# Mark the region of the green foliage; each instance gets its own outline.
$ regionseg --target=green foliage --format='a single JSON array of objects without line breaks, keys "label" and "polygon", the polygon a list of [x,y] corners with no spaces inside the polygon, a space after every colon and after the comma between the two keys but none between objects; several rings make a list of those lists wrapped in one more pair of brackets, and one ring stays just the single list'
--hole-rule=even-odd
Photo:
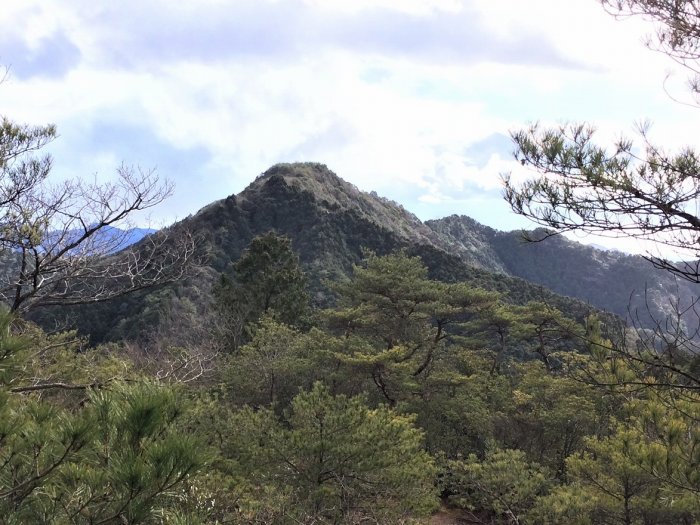
[{"label": "green foliage", "polygon": [[304,333],[284,324],[278,323],[268,316],[264,316],[254,328],[251,341],[241,348],[239,352],[227,358],[222,375],[229,397],[238,405],[265,406],[275,405],[279,408],[286,407],[302,387],[311,388],[315,381],[322,380],[330,384],[348,379],[345,375],[337,377],[337,361],[332,350],[339,344],[335,338],[316,329]]},{"label": "green foliage", "polygon": [[485,360],[464,349],[452,347],[447,354],[434,368],[427,379],[422,382],[422,395],[413,397],[403,402],[401,408],[407,412],[416,414],[418,425],[426,431],[426,446],[431,453],[443,455],[448,458],[455,458],[473,453],[482,457],[486,450],[494,441],[500,415],[506,413],[510,404],[510,383],[505,376],[488,374],[489,366]]},{"label": "green foliage", "polygon": [[504,361],[508,355],[508,351],[513,349],[515,343],[520,337],[520,333],[525,330],[525,321],[516,308],[510,305],[499,303],[471,321],[466,325],[466,330],[469,336],[466,340],[471,346],[488,348],[491,359],[490,374],[500,373]]},{"label": "green foliage", "polygon": [[[346,278],[363,258],[363,247],[383,255],[402,248],[410,254],[420,256],[427,267],[429,279],[450,282],[465,281],[470,287],[499,292],[509,302],[520,305],[535,299],[554,306],[580,322],[593,310],[588,304],[566,297],[558,296],[543,287],[512,276],[505,272],[531,279],[510,267],[502,273],[492,273],[502,266],[498,259],[504,260],[503,252],[510,253],[520,241],[516,233],[497,255],[492,254],[496,241],[487,235],[475,245],[467,239],[462,242],[445,236],[432,224],[424,224],[400,207],[374,195],[365,194],[340,179],[322,165],[307,163],[274,166],[240,194],[213,203],[178,225],[199,237],[210,258],[203,272],[174,286],[151,291],[140,297],[131,297],[73,312],[83,333],[90,333],[92,342],[139,338],[161,324],[180,326],[190,322],[196,325],[197,319],[171,318],[170,311],[180,309],[183,302],[192,301],[195,313],[205,311],[211,304],[211,288],[219,286],[217,277],[223,272],[234,282],[233,267],[253,237],[272,231],[290,238],[309,281],[309,290],[314,306],[328,307],[334,305],[334,296],[327,283]],[[239,321],[243,312],[232,309],[233,316],[225,316],[214,323],[221,327],[223,333],[245,335],[244,340],[229,341],[229,346],[237,347],[249,339]],[[603,291],[610,289],[609,283],[589,286],[587,274],[575,273],[566,280],[571,284],[586,282],[575,291],[564,291],[567,295],[598,288]],[[550,277],[558,275],[561,269],[552,268],[519,252],[514,258],[523,266],[535,266]],[[51,326],[54,318],[66,318],[66,310],[62,308],[37,316],[45,326]],[[617,297],[623,297],[623,314],[630,291],[623,289]],[[600,265],[591,258],[589,266],[602,273]],[[554,250],[549,258],[554,261],[561,256],[561,250]],[[644,281],[655,281],[647,274],[636,289],[643,289]],[[575,254],[567,260],[580,260],[579,254]],[[277,319],[291,325],[290,320]]]},{"label": "green foliage", "polygon": [[411,418],[399,415],[386,408],[369,409],[361,397],[332,396],[326,387],[317,382],[312,389],[295,397],[282,422],[272,411],[244,408],[232,418],[231,427],[238,434],[224,449],[227,456],[238,460],[247,478],[253,481],[254,490],[270,500],[277,513],[274,523],[355,523],[370,519],[385,523],[394,523],[414,515],[424,515],[435,507],[436,499],[433,481],[435,471],[431,458],[421,450],[422,433],[413,427]]},{"label": "green foliage", "polygon": [[30,340],[25,337],[11,335],[13,323],[13,317],[5,312],[0,312],[0,385],[6,387],[11,384],[22,371],[22,363],[25,352],[30,345]]},{"label": "green foliage", "polygon": [[[649,142],[645,128],[641,129],[643,153],[637,153],[638,147],[630,139],[621,138],[608,149],[595,143],[595,129],[589,124],[562,125],[558,128],[544,129],[535,124],[512,135],[517,148],[516,157],[524,165],[529,165],[539,172],[540,176],[517,186],[506,176],[504,196],[514,211],[558,232],[577,231],[611,236],[615,235],[652,241],[678,251],[681,261],[677,263],[668,258],[649,255],[656,266],[695,282],[700,281],[700,268],[697,264],[685,262],[695,250],[700,221],[694,210],[700,194],[695,177],[700,169],[700,159],[694,150],[686,148],[675,154],[668,154]],[[697,34],[691,36],[697,44]]]},{"label": "green foliage", "polygon": [[44,179],[48,174],[51,164],[50,156],[45,156],[40,159],[29,157],[29,153],[40,149],[53,140],[57,134],[55,125],[39,126],[18,125],[7,118],[3,116],[0,125],[0,178],[9,191],[3,192],[8,201],[1,203],[3,205],[25,191],[34,184]]},{"label": "green foliage", "polygon": [[[418,518],[428,507],[410,508],[403,497],[415,490],[412,501],[423,501],[436,471],[417,479],[414,469],[390,479],[372,476],[392,471],[384,461],[398,461],[385,436],[363,419],[382,413],[382,426],[395,419],[420,426],[427,451],[445,460],[440,482],[450,504],[461,506],[483,521],[498,523],[592,524],[608,522],[658,524],[684,523],[697,517],[694,400],[682,406],[689,418],[681,419],[659,408],[671,404],[681,409],[681,399],[664,397],[656,403],[636,390],[635,383],[653,387],[656,381],[669,379],[668,368],[654,369],[639,383],[645,364],[627,361],[601,333],[600,322],[590,318],[586,331],[548,304],[533,302],[520,306],[501,303],[495,295],[466,286],[432,281],[420,259],[400,253],[384,257],[369,254],[364,265],[356,267],[352,279],[336,287],[338,306],[323,313],[331,333],[316,328],[305,333],[266,316],[251,331],[251,341],[225,360],[222,396],[216,401],[232,404],[202,409],[196,427],[221,454],[212,471],[193,482],[199,493],[198,505],[210,518],[248,523],[326,522],[345,523],[371,518],[383,522]],[[430,460],[416,441],[401,454],[404,466]],[[387,494],[369,493],[378,484],[387,484]],[[331,394],[365,393],[361,399]],[[293,397],[300,387],[312,390]],[[604,389],[587,384],[594,378]],[[235,408],[245,403],[258,408]],[[385,449],[375,451],[369,442]]]},{"label": "green foliage", "polygon": [[306,276],[300,268],[298,258],[292,249],[290,239],[271,232],[254,238],[234,267],[232,276],[222,275],[219,283],[214,291],[215,303],[224,331],[224,335],[233,351],[250,338],[250,326],[259,320],[261,316],[268,315],[275,320],[290,325],[303,325],[307,319],[309,304]]},{"label": "green foliage", "polygon": [[[141,381],[126,383],[116,381],[113,375],[107,383],[91,385],[52,380],[63,371],[69,371],[76,364],[87,364],[72,373],[67,372],[63,379],[85,379],[84,373],[99,372],[102,377],[115,371],[116,360],[112,358],[90,361],[68,350],[76,342],[71,335],[47,337],[36,330],[20,337],[12,334],[11,317],[4,315],[0,321],[0,342],[2,379],[0,383],[0,509],[4,523],[131,523],[152,523],[168,508],[174,509],[183,500],[179,491],[184,480],[202,466],[204,458],[195,438],[178,434],[174,426],[185,408],[173,389]],[[62,364],[59,356],[67,359]]]},{"label": "green foliage", "polygon": [[472,288],[464,284],[450,284],[428,279],[428,270],[419,257],[410,257],[403,251],[381,257],[369,252],[363,265],[354,266],[352,279],[335,287],[341,297],[339,310],[329,313],[334,326],[360,334],[376,344],[390,349],[398,343],[426,344],[426,340],[440,341],[450,336],[447,328],[465,319],[467,315],[487,308],[495,302],[496,294]]},{"label": "green foliage", "polygon": [[634,433],[621,428],[614,435],[601,439],[589,438],[586,443],[587,452],[569,458],[568,465],[571,477],[577,481],[582,490],[589,494],[595,505],[591,515],[593,520],[628,524],[641,522],[644,515],[660,506],[657,496],[656,485],[652,477],[637,464],[631,461],[624,451],[641,444],[638,437]]},{"label": "green foliage", "polygon": [[56,491],[54,485],[61,468],[67,468],[69,461],[78,455],[92,438],[92,429],[88,421],[37,400],[18,398],[4,391],[0,401],[0,431],[3,438],[0,447],[0,509],[8,523],[49,523],[56,511],[52,502],[55,491],[68,496],[68,492]]},{"label": "green foliage", "polygon": [[537,499],[536,503],[527,513],[525,522],[540,525],[595,525],[599,522],[592,521],[593,512],[598,502],[589,492],[584,490],[577,484],[569,484],[558,487],[550,493]]},{"label": "green foliage", "polygon": [[521,338],[525,339],[528,349],[540,358],[549,371],[557,365],[556,360],[551,357],[554,352],[562,352],[568,350],[583,349],[584,331],[580,325],[567,317],[559,310],[543,302],[529,302],[517,310],[523,316],[525,325]]},{"label": "green foliage", "polygon": [[512,403],[498,426],[497,437],[508,446],[516,447],[527,453],[528,457],[544,465],[561,480],[565,480],[567,474],[566,459],[582,448],[584,437],[600,432],[608,426],[608,408],[599,392],[592,387],[575,381],[568,377],[552,375],[541,363],[530,363],[518,366],[519,378],[512,392]]},{"label": "green foliage", "polygon": [[325,312],[331,328],[337,333],[364,341],[364,349],[345,356],[346,362],[368,372],[384,398],[391,406],[406,397],[406,393],[420,388],[420,384],[430,373],[454,333],[452,329],[466,321],[469,317],[492,306],[497,295],[460,284],[449,284],[427,279],[427,269],[418,257],[408,257],[403,251],[383,257],[368,253],[364,266],[355,266],[352,280],[337,286],[337,292],[341,295],[339,308]]},{"label": "green foliage", "polygon": [[637,437],[639,445],[623,449],[627,458],[655,479],[660,486],[660,498],[665,502],[664,506],[696,513],[700,511],[700,397],[696,393],[686,392],[679,394],[673,391],[650,390],[643,399],[637,399],[631,402],[629,407],[632,414],[629,431]]},{"label": "green foliage", "polygon": [[[658,524],[695,523],[698,516],[697,468],[692,459],[697,420],[686,419],[683,426],[679,412],[663,404],[640,401],[630,410],[634,415],[630,421],[616,424],[611,434],[604,437],[584,437],[584,450],[567,458],[567,468],[570,484],[557,487],[552,493],[541,498],[530,515],[534,522],[548,524],[588,523],[633,524]],[[645,415],[639,420],[639,411]]]},{"label": "green foliage", "polygon": [[581,342],[583,338],[583,329],[574,321],[568,318],[556,308],[541,302],[533,301],[521,306],[501,303],[481,313],[464,326],[468,337],[464,340],[472,346],[488,348],[492,362],[491,373],[499,373],[506,357],[539,358],[549,370],[557,366],[557,360],[552,358],[553,353],[576,350],[584,346]]},{"label": "green foliage", "polygon": [[180,435],[173,424],[181,416],[183,408],[174,391],[159,386],[143,383],[135,385],[115,385],[108,391],[97,391],[90,394],[85,417],[93,430],[94,437],[74,460],[61,467],[54,486],[49,487],[68,520],[91,523],[121,519],[133,523],[151,522],[163,508],[177,504],[180,497],[179,486],[202,465],[204,458],[194,437]]},{"label": "green foliage", "polygon": [[519,523],[523,516],[534,504],[536,497],[546,492],[550,482],[546,469],[540,465],[528,461],[524,452],[510,449],[489,451],[483,460],[479,460],[474,454],[463,460],[452,460],[447,463],[443,489],[449,495],[449,501],[463,508],[480,511],[486,511],[496,519],[509,523]]}]

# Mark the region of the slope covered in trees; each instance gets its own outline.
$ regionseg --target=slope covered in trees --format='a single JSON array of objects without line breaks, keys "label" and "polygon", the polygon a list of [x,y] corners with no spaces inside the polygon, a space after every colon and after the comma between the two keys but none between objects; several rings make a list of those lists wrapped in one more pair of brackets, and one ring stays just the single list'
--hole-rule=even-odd
[{"label": "slope covered in trees", "polygon": [[[174,239],[183,231],[201,236],[198,246],[210,249],[212,265],[185,280],[119,304],[145,327],[166,315],[167,324],[141,345],[123,341],[95,348],[73,332],[49,335],[27,321],[3,312],[0,332],[0,503],[6,523],[188,523],[287,524],[426,523],[441,504],[473,521],[496,523],[691,523],[700,517],[696,382],[697,358],[683,347],[653,348],[603,338],[604,325],[585,305],[554,295],[520,280],[465,264],[466,246],[449,251],[438,246],[439,234],[417,222],[416,231],[404,228],[411,217],[398,206],[355,193],[318,165],[281,166],[257,181],[238,198],[218,203],[169,230]],[[334,240],[346,242],[346,250],[319,252],[335,265],[327,275],[308,252],[294,253],[295,242],[315,250]],[[297,235],[296,241],[269,231],[277,226]],[[34,247],[41,242],[43,231],[28,232]],[[307,188],[330,181],[325,193]],[[325,236],[331,227],[350,235]],[[99,254],[108,262],[125,254]],[[383,223],[373,221],[381,203]],[[101,315],[116,316],[109,303]],[[143,253],[137,243],[126,255]],[[74,301],[68,294],[61,311]]]},{"label": "slope covered in trees", "polygon": [[[46,249],[48,225],[9,213],[15,204],[37,198],[50,163],[39,161],[13,167],[12,157],[0,161],[0,187],[10,199],[0,203],[6,246],[19,246],[20,268],[0,315],[0,519],[1,523],[314,525],[421,524],[455,515],[457,522],[499,525],[691,525],[700,522],[700,356],[682,325],[655,325],[656,331],[615,332],[615,320],[507,274],[519,259],[533,261],[521,272],[565,288],[547,275],[558,252],[569,273],[585,276],[586,292],[605,285],[605,273],[636,279],[633,262],[560,241],[529,259],[526,248],[463,217],[423,224],[394,203],[360,193],[317,164],[275,166],[239,195],[214,204],[170,230],[171,240],[191,231],[199,241],[183,245],[209,249],[210,265],[172,285],[177,275],[145,283],[165,285],[132,301],[122,294],[141,288],[107,288],[103,280],[85,286],[88,269],[117,268],[123,260],[159,264],[141,244],[121,253],[91,252],[86,266],[80,247],[95,248],[93,234],[111,223],[103,188],[92,203],[107,214],[97,230],[85,222],[77,240],[68,233]],[[550,196],[540,219],[565,218],[582,211],[569,189],[589,204],[588,183],[605,186],[588,228],[617,227],[606,200],[641,198],[634,174],[620,174],[620,160],[601,161],[600,151],[586,143],[543,142],[534,136],[518,135],[525,161],[545,171],[580,150],[573,173],[557,171],[564,181],[536,180],[506,195],[517,208],[527,213],[535,196]],[[119,310],[146,326],[165,320],[146,342],[120,341],[96,347],[74,332],[48,334],[25,318],[45,305],[93,301],[90,290],[119,296]],[[689,15],[674,3],[628,1],[609,4],[674,21],[663,37],[682,35]],[[3,130],[20,143],[50,136],[52,129],[7,127]],[[693,155],[688,164],[678,161],[648,168],[654,176],[672,176],[696,165]],[[649,213],[680,214],[662,199],[678,194],[656,191]],[[40,278],[59,270],[64,285],[43,290]],[[695,50],[682,40],[669,45],[684,58]],[[145,270],[117,273],[118,278],[154,276]],[[697,281],[687,265],[669,269]],[[580,263],[602,265],[604,272],[585,272]],[[114,303],[91,315],[114,316]],[[74,217],[59,201],[48,211],[67,214]],[[652,235],[660,223],[643,221]]]},{"label": "slope covered in trees", "polygon": [[[580,320],[591,312],[590,305],[626,318],[629,308],[639,311],[643,326],[653,327],[655,321],[663,322],[678,295],[686,305],[691,294],[687,286],[649,268],[641,258],[598,250],[561,239],[553,239],[529,245],[521,241],[521,232],[501,233],[485,227],[466,217],[454,217],[423,223],[399,205],[375,195],[361,192],[319,163],[277,165],[259,177],[241,193],[213,203],[171,228],[185,230],[200,240],[200,248],[209,254],[207,264],[196,278],[138,299],[121,299],[106,308],[83,310],[77,316],[83,331],[92,334],[95,340],[137,337],[161,321],[170,325],[169,316],[188,318],[206,308],[204,299],[223,271],[228,273],[254,237],[272,231],[288,236],[308,278],[312,304],[323,306],[333,304],[334,296],[327,284],[347,277],[366,249],[382,255],[400,249],[422,257],[432,277],[445,281],[468,281],[480,287],[501,292],[511,301],[522,304],[532,299],[549,302]],[[114,311],[129,313],[116,327]],[[652,315],[645,311],[648,302]]]},{"label": "slope covered in trees", "polygon": [[[184,347],[167,355],[141,354],[132,346],[89,347],[73,334],[47,336],[24,322],[19,336],[9,332],[9,317],[0,333],[1,362],[0,395],[4,437],[0,444],[0,502],[7,523],[191,523],[282,524],[427,523],[442,504],[469,523],[598,523],[691,524],[700,517],[697,445],[697,399],[692,390],[657,387],[661,384],[685,384],[696,366],[693,356],[675,348],[673,355],[657,354],[657,370],[649,370],[625,359],[620,345],[600,338],[600,322],[592,316],[581,326],[550,306],[532,301],[520,307],[467,283],[446,283],[431,279],[421,259],[399,252],[384,257],[369,253],[335,289],[339,301],[296,328],[276,320],[274,307],[242,320],[249,338],[242,346],[221,345],[205,365]],[[289,244],[267,238],[251,243],[250,257],[290,251]],[[203,344],[215,347],[222,333],[214,331]],[[225,287],[215,300],[228,301]],[[293,257],[287,270],[298,273]]]},{"label": "slope covered in trees", "polygon": [[[644,328],[653,328],[684,311],[683,318],[688,328],[692,331],[697,322],[691,307],[698,293],[692,284],[651,266],[643,257],[615,251],[606,251],[572,241],[564,237],[550,237],[547,230],[502,232],[479,224],[467,216],[451,216],[426,223],[454,243],[485,246],[502,271],[530,282],[542,285],[558,294],[576,298],[603,310],[614,313]],[[544,239],[538,242],[531,242],[526,239]]]}]

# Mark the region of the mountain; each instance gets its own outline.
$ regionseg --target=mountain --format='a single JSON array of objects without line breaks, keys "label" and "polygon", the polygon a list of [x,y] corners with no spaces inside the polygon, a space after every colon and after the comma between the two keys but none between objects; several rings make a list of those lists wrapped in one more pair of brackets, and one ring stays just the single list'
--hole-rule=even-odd
[{"label": "mountain", "polygon": [[143,228],[133,227],[126,229],[108,226],[100,231],[100,233],[105,239],[105,241],[112,245],[115,245],[114,252],[121,250],[140,241],[144,238],[156,232],[157,230],[150,228]]},{"label": "mountain", "polygon": [[350,274],[353,265],[363,259],[363,249],[385,254],[401,249],[422,257],[433,277],[448,281],[468,280],[487,288],[500,290],[517,302],[525,301],[536,297],[553,301],[561,300],[540,286],[535,286],[510,274],[485,239],[477,232],[470,238],[465,227],[458,238],[449,237],[437,228],[425,224],[401,205],[372,193],[362,192],[333,173],[324,165],[312,163],[275,165],[260,176],[238,195],[214,202],[180,225],[204,236],[211,254],[210,264],[218,272],[224,271],[238,259],[253,237],[271,230],[290,237],[304,267],[309,275],[316,302],[322,306],[332,300],[327,291],[327,281],[341,279]]},{"label": "mountain", "polygon": [[[91,237],[93,246],[100,249],[100,253],[112,254],[122,250],[133,244],[137,243],[147,236],[156,232],[156,229],[131,227],[126,229],[108,225],[101,228]],[[55,249],[56,245],[64,246],[76,241],[85,233],[80,229],[49,232],[42,243],[42,247],[48,250]]]},{"label": "mountain", "polygon": [[241,193],[208,205],[182,225],[205,236],[212,253],[211,265],[221,272],[237,259],[254,236],[272,230],[290,237],[306,269],[310,274],[317,288],[322,288],[322,280],[338,278],[349,274],[353,265],[362,259],[362,250],[367,249],[380,253],[388,253],[401,248],[428,253],[456,255],[461,263],[480,268],[489,269],[492,263],[482,250],[469,246],[446,247],[444,237],[398,204],[375,194],[362,192],[353,185],[345,182],[322,164],[277,164],[260,176]]},{"label": "mountain", "polygon": [[655,268],[643,257],[581,244],[560,236],[551,236],[539,242],[529,242],[524,238],[543,239],[548,232],[544,230],[502,232],[482,225],[467,216],[451,216],[446,218],[427,222],[428,226],[445,236],[450,243],[484,246],[493,261],[493,269],[542,285],[559,294],[579,299],[596,307],[616,314],[646,328],[652,328],[658,323],[664,325],[668,317],[674,315],[678,304],[685,311],[684,320],[691,329],[698,319],[691,307],[699,291],[694,284],[677,278],[665,271]]},{"label": "mountain", "polygon": [[[187,230],[202,238],[202,246],[209,254],[209,262],[197,278],[136,297],[120,299],[117,303],[78,314],[79,324],[97,339],[133,337],[175,315],[183,326],[182,316],[192,318],[211,301],[210,288],[220,273],[228,270],[255,236],[272,230],[289,237],[309,278],[313,301],[318,306],[331,305],[334,299],[327,282],[345,278],[363,257],[363,250],[371,250],[381,255],[400,249],[421,256],[433,278],[449,281],[468,281],[480,287],[501,292],[506,300],[521,304],[533,299],[546,301],[580,320],[596,308],[626,316],[632,290],[635,309],[645,303],[644,289],[653,316],[658,317],[669,311],[668,297],[689,298],[691,287],[674,281],[669,275],[655,270],[640,257],[598,250],[557,236],[539,243],[524,244],[520,232],[498,232],[465,216],[453,216],[424,223],[401,205],[372,193],[365,193],[341,179],[321,163],[277,164],[258,177],[240,193],[209,204],[196,214],[172,226],[169,231]],[[642,312],[640,319],[649,327],[653,319]]]}]

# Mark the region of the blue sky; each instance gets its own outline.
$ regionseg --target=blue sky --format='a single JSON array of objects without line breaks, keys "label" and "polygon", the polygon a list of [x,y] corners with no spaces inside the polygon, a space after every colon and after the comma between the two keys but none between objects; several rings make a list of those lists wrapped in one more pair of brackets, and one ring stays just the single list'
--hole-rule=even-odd
[{"label": "blue sky", "polygon": [[511,213],[500,197],[500,174],[511,170],[517,178],[528,176],[512,159],[508,133],[536,120],[545,123],[587,120],[598,126],[602,141],[633,134],[636,121],[652,120],[652,136],[670,149],[682,146],[698,132],[694,110],[671,101],[666,90],[683,97],[683,77],[664,56],[646,50],[640,41],[654,28],[642,20],[615,21],[595,0],[500,0],[182,0],[178,2],[155,0],[4,0],[0,20],[0,63],[10,66],[10,75],[0,87],[0,113],[18,122],[57,124],[60,138],[50,146],[55,162],[55,177],[94,176],[107,181],[121,162],[154,169],[176,183],[175,195],[149,217],[156,227],[183,218],[212,201],[240,191],[258,175],[276,162],[319,161],[358,187],[394,199],[425,220],[460,212],[501,230],[528,225]]}]

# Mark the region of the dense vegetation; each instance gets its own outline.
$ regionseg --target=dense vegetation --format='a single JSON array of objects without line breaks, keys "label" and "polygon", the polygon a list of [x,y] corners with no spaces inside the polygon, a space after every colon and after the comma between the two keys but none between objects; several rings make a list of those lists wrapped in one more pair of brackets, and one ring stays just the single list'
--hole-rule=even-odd
[{"label": "dense vegetation", "polygon": [[[530,301],[545,301],[582,323],[596,308],[632,320],[646,328],[653,328],[672,314],[677,303],[685,311],[695,295],[690,283],[676,282],[673,277],[653,268],[642,257],[598,250],[561,238],[552,238],[540,243],[524,243],[522,232],[497,232],[466,217],[455,216],[423,223],[399,206],[378,196],[361,192],[318,163],[298,163],[273,166],[238,195],[215,202],[170,228],[166,233],[188,232],[197,242],[197,251],[208,256],[198,273],[173,284],[89,307],[44,309],[31,313],[31,318],[47,328],[58,322],[77,327],[94,342],[142,339],[176,324],[194,330],[209,307],[212,290],[219,284],[220,274],[231,272],[247,246],[256,237],[274,231],[291,239],[306,277],[313,307],[331,307],[336,299],[328,284],[348,277],[362,259],[365,248],[383,256],[400,249],[421,257],[433,280],[469,282],[472,286],[500,292],[505,301],[522,305]],[[689,328],[695,326],[691,309],[682,319]]]},{"label": "dense vegetation", "polygon": [[601,322],[592,315],[583,326],[541,301],[513,306],[497,294],[468,284],[433,281],[421,259],[399,252],[380,257],[368,251],[349,279],[332,285],[338,301],[333,308],[309,310],[304,277],[288,239],[270,234],[256,239],[215,290],[205,343],[213,350],[205,357],[182,348],[155,355],[118,345],[89,348],[74,333],[51,335],[6,316],[0,335],[2,354],[0,500],[7,523],[426,523],[442,506],[475,523],[550,523],[691,524],[700,519],[700,470],[697,385],[698,358],[677,347],[654,353],[655,367],[649,367],[626,348],[601,338]]},{"label": "dense vegetation", "polygon": [[[669,300],[674,317],[662,322],[652,294],[644,330],[621,330],[620,320],[506,274],[528,257],[511,235],[492,232],[463,217],[423,224],[395,203],[362,193],[317,164],[276,165],[240,195],[211,205],[194,217],[124,250],[110,231],[131,213],[158,203],[170,190],[151,174],[121,168],[118,185],[47,184],[51,158],[31,156],[56,135],[54,127],[18,126],[4,118],[0,127],[0,246],[3,250],[0,322],[0,522],[11,524],[364,524],[445,523],[449,516],[461,523],[524,525],[688,525],[700,523],[700,354],[687,321],[698,319],[694,308],[683,310],[681,292]],[[584,125],[545,131],[535,126],[514,135],[520,160],[543,175],[518,187],[506,180],[506,197],[515,210],[555,229],[621,233],[662,242],[680,249],[696,249],[700,220],[692,209],[700,196],[700,159],[691,149],[669,157],[647,143],[647,156],[639,159],[628,140],[618,143],[612,155],[592,142],[593,132]],[[633,258],[552,244],[518,271],[565,293],[614,302],[646,275]],[[698,11],[664,0],[603,1],[618,14],[644,14],[661,21],[658,46],[685,65],[698,63]],[[49,321],[73,311],[95,340],[117,340],[97,347],[76,331],[48,333],[31,320]],[[700,263],[652,259],[656,266],[695,283],[700,282]],[[596,277],[572,286],[582,258],[617,276],[613,287]],[[550,276],[554,261],[569,268],[557,279]],[[100,309],[90,303],[119,298]],[[70,310],[69,306],[88,303],[90,310]]]},{"label": "dense vegetation", "polygon": [[[209,257],[197,274],[173,284],[99,305],[73,309],[62,307],[32,313],[32,318],[47,328],[66,320],[95,342],[142,339],[175,325],[195,330],[209,307],[212,290],[218,286],[221,273],[230,274],[252,239],[272,231],[290,238],[306,277],[312,306],[324,308],[335,304],[335,295],[328,284],[351,276],[354,264],[360,263],[366,248],[382,256],[403,248],[412,255],[421,257],[432,279],[450,282],[466,282],[473,286],[501,293],[504,301],[522,305],[530,301],[545,301],[581,322],[597,308],[625,316],[632,289],[636,290],[633,307],[643,312],[648,303],[655,318],[663,319],[670,308],[672,296],[681,295],[686,306],[689,290],[653,272],[641,257],[618,257],[574,243],[560,242],[556,239],[524,246],[521,232],[491,236],[486,228],[465,217],[453,217],[424,224],[401,207],[377,196],[361,192],[335,175],[323,165],[314,163],[280,164],[271,168],[239,194],[214,203],[170,228],[168,233],[187,232],[198,241],[198,250]],[[558,258],[567,262],[563,267],[555,266]]]}]

